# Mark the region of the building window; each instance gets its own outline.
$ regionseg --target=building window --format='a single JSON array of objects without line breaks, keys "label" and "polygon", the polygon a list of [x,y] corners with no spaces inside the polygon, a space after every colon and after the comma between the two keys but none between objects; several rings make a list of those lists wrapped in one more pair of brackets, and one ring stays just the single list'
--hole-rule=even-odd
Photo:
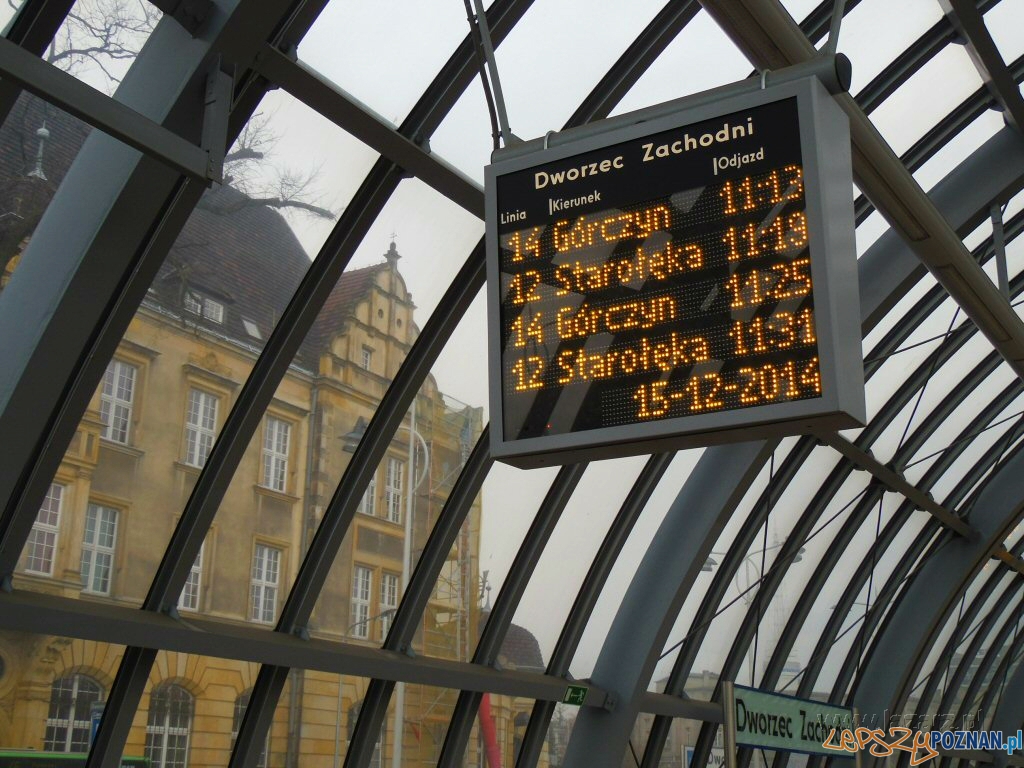
[{"label": "building window", "polygon": [[398,606],[399,586],[399,575],[392,573],[385,572],[381,575],[379,612],[381,619],[381,636],[383,640],[387,635],[394,618],[394,614]]},{"label": "building window", "polygon": [[290,434],[290,424],[280,419],[267,416],[263,445],[262,458],[262,485],[273,490],[284,492],[286,488],[286,483]]},{"label": "building window", "polygon": [[101,436],[106,439],[123,444],[128,444],[133,398],[137,371],[137,367],[114,359],[107,367],[102,384],[100,402],[100,414],[103,425]]},{"label": "building window", "polygon": [[281,550],[276,548],[261,544],[256,544],[252,567],[250,592],[251,598],[250,618],[254,621],[265,623],[274,623],[276,616],[276,600],[279,587]]},{"label": "building window", "polygon": [[[231,750],[233,751],[244,715],[245,711],[248,706],[251,695],[251,689],[239,695],[234,704],[233,722],[231,734]],[[270,735],[268,731],[262,749],[257,761],[257,768],[266,768],[267,762],[267,756],[269,752]]]},{"label": "building window", "polygon": [[98,682],[84,675],[73,675],[55,680],[51,686],[51,695],[44,740],[44,750],[52,752],[69,752],[84,753],[88,751],[90,738],[92,705],[102,699],[102,689]]},{"label": "building window", "polygon": [[91,503],[88,504],[81,553],[81,573],[84,591],[106,595],[110,594],[118,513],[115,509]]},{"label": "building window", "polygon": [[149,759],[151,768],[186,768],[188,763],[189,740],[193,708],[192,696],[180,685],[168,684],[158,688],[151,694],[148,718],[146,730],[145,757]]},{"label": "building window", "polygon": [[357,565],[354,569],[350,615],[350,632],[352,636],[359,638],[369,638],[371,588],[372,580],[372,569]]},{"label": "building window", "polygon": [[188,407],[186,418],[186,440],[185,463],[198,467],[203,467],[216,438],[218,398],[211,394],[194,388],[189,390]]},{"label": "building window", "polygon": [[186,291],[184,298],[184,306],[185,310],[198,315],[202,313],[202,303],[199,296],[191,291]]},{"label": "building window", "polygon": [[52,576],[64,486],[55,483],[50,486],[37,515],[26,544],[26,571]]},{"label": "building window", "polygon": [[376,491],[377,482],[376,471],[370,481],[360,501],[357,511],[363,514],[371,516],[375,514]]},{"label": "building window", "polygon": [[178,609],[190,611],[199,611],[203,554],[205,546],[204,541],[191,567],[178,601]]},{"label": "building window", "polygon": [[384,493],[385,513],[387,520],[397,523],[402,521],[402,491],[405,462],[390,457],[387,462]]},{"label": "building window", "polygon": [[224,305],[220,302],[192,291],[187,291],[184,298],[184,306],[185,310],[193,314],[200,315],[206,319],[219,324],[223,324],[224,314]]},{"label": "building window", "polygon": [[202,311],[203,317],[219,324],[223,323],[224,313],[224,305],[221,303],[208,297],[204,297]]},{"label": "building window", "polygon": [[373,349],[363,345],[361,352],[360,366],[365,370],[370,370],[372,365]]}]

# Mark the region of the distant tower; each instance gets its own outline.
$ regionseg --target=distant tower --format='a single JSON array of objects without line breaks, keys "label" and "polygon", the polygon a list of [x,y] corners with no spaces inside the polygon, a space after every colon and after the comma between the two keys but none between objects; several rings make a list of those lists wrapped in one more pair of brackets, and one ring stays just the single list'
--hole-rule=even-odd
[{"label": "distant tower", "polygon": [[27,176],[45,181],[47,180],[43,167],[44,150],[46,141],[50,138],[50,133],[46,127],[45,120],[35,134],[39,140],[36,156],[35,164],[31,171],[28,172]]},{"label": "distant tower", "polygon": [[402,257],[397,250],[395,242],[393,238],[388,249],[383,256],[392,269],[396,269],[398,260]]}]

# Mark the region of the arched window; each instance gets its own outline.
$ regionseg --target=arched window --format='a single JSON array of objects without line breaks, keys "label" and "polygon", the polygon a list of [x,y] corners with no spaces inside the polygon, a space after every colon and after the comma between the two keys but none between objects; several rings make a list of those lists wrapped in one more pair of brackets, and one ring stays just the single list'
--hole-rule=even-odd
[{"label": "arched window", "polygon": [[[240,728],[243,717],[251,696],[251,689],[239,695],[235,701],[231,737],[231,749],[233,750]],[[257,768],[266,768],[269,751],[270,735],[268,731],[260,754],[257,763]]]},{"label": "arched window", "polygon": [[151,695],[146,734],[145,755],[151,762],[152,768],[186,768],[188,763],[189,738],[193,711],[193,697],[181,686],[174,684],[166,684],[154,690]]},{"label": "arched window", "polygon": [[45,751],[66,752],[87,752],[89,747],[92,705],[101,700],[103,692],[99,683],[90,677],[78,674],[60,678],[54,681],[51,687],[51,696],[44,740]]}]

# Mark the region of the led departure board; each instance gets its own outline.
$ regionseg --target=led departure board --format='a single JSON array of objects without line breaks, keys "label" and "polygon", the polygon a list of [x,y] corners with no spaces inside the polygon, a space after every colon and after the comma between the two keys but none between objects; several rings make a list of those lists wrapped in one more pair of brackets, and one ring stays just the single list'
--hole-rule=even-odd
[{"label": "led departure board", "polygon": [[809,78],[633,124],[619,117],[609,130],[552,148],[504,159],[499,153],[487,170],[489,311],[493,456],[523,467],[855,425],[864,417],[849,139],[846,118],[817,81]]}]

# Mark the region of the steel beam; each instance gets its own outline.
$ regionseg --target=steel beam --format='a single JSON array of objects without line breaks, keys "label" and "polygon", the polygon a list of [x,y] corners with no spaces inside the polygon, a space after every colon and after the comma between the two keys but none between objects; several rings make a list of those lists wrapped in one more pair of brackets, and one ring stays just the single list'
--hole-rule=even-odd
[{"label": "steel beam", "polygon": [[1024,100],[985,24],[983,16],[972,0],[939,0],[941,7],[966,44],[968,53],[986,87],[1002,110],[1007,123],[1020,132],[1024,129]]},{"label": "steel beam", "polygon": [[[328,505],[288,597],[275,631],[283,633],[302,633],[360,499],[407,408],[440,351],[484,281],[483,241],[474,249],[439,304],[439,310],[431,317],[379,406]],[[433,133],[475,74],[472,42],[467,35],[399,127],[399,132],[415,143],[423,143]],[[287,666],[265,665],[259,672],[249,704],[242,720],[230,762],[231,768],[246,768],[255,765],[288,674]],[[487,11],[494,40],[501,41],[531,5],[532,0],[496,0]],[[370,174],[396,167],[388,159],[380,159]],[[311,24],[316,15],[299,8],[296,16]],[[365,203],[354,199],[350,206],[357,213]]]},{"label": "steel beam", "polygon": [[383,117],[304,64],[293,60],[275,48],[266,45],[256,63],[256,68],[263,76],[361,141],[470,213],[482,219],[484,214],[484,197],[483,188],[460,171],[403,135]]},{"label": "steel beam", "polygon": [[[659,454],[651,457],[637,478],[608,531],[586,575],[550,657],[547,670],[548,674],[567,675],[574,655],[603,588],[635,524],[672,460],[675,454]],[[554,703],[539,701],[535,705],[524,735],[516,765],[525,768],[536,764],[539,759],[554,709]]]},{"label": "steel beam", "polygon": [[[304,639],[247,624],[221,622],[191,616],[186,620],[114,604],[79,600],[19,590],[12,593],[0,593],[0,625],[4,630],[81,639],[151,650],[157,649],[199,656],[225,658],[344,675],[377,678],[425,685],[561,701],[569,680],[545,674],[508,670],[443,659],[410,656],[406,653],[343,643],[323,637]],[[596,685],[589,690],[585,706],[603,707],[606,693]]]},{"label": "steel beam", "polygon": [[[1004,734],[1016,733],[1018,729],[1024,728],[1024,697],[1019,693],[1024,690],[1024,664],[1020,664],[1007,682],[1005,689],[1009,694],[1004,696],[998,704],[993,715],[991,726],[993,730],[1002,730]],[[995,765],[999,768],[1008,764],[1005,755],[996,755]]]},{"label": "steel beam", "polygon": [[993,549],[1021,517],[1024,494],[1024,451],[1017,451],[998,471],[980,494],[972,510],[971,521],[981,534],[978,540],[954,539],[944,542],[941,551],[925,559],[914,578],[906,585],[897,611],[890,611],[884,626],[880,628],[854,689],[852,703],[863,715],[881,717],[885,711],[900,711],[918,669],[943,622],[948,616],[969,580],[981,567]]},{"label": "steel beam", "polygon": [[[502,643],[535,568],[554,529],[587,467],[586,463],[563,466],[552,483],[515,557],[481,634],[473,656],[473,663],[492,667],[497,662]],[[461,764],[475,716],[480,705],[482,693],[463,690],[459,695],[438,760],[438,768],[453,768]]]},{"label": "steel beam", "polygon": [[160,160],[174,170],[194,178],[206,180],[210,178],[209,156],[207,152],[124,104],[108,97],[78,79],[33,55],[6,39],[0,37],[0,74],[5,82],[12,82],[57,107],[112,136],[127,145]]},{"label": "steel beam", "polygon": [[[1006,130],[994,137],[967,162],[950,174],[936,190],[936,200],[959,227],[979,210],[987,210],[992,195],[1019,188],[1024,178],[1024,145],[1013,131]],[[617,686],[608,681],[626,678],[625,664],[636,664],[637,652],[621,659],[610,649],[631,643],[653,643],[660,650],[663,644],[657,634],[655,595],[661,601],[658,606],[675,616],[675,611],[659,590],[666,581],[674,583],[683,591],[688,588],[683,569],[656,562],[654,550],[647,555],[631,586],[645,606],[644,622],[633,612],[637,610],[624,603],[610,632],[602,656],[607,653],[607,666],[599,665],[595,670],[594,679],[613,691]],[[859,261],[862,324],[865,332],[872,328],[923,273],[920,263],[895,234],[889,233],[881,238]],[[625,747],[625,736],[602,728],[598,723],[606,718],[582,712],[578,725],[594,720],[594,725],[586,729],[587,739],[579,748],[579,766],[600,765],[600,754],[620,754]],[[721,463],[717,470],[708,470],[710,487],[724,485],[744,492],[752,475],[747,473],[748,467],[731,464],[729,448],[705,453],[709,460],[714,454]],[[646,680],[643,669],[633,668],[630,672]],[[620,709],[628,705],[628,697],[620,694]],[[687,483],[697,498],[696,479]],[[633,721],[629,715],[623,715],[630,729]],[[646,574],[648,581],[640,582],[641,574]]]},{"label": "steel beam", "polygon": [[907,480],[902,474],[879,461],[869,452],[862,449],[837,433],[824,431],[817,434],[821,441],[828,445],[862,469],[867,470],[874,477],[892,490],[902,495],[918,508],[927,512],[937,519],[946,527],[968,539],[976,538],[978,533],[954,512],[937,503],[929,494],[921,491]]},{"label": "steel beam", "polygon": [[[905,240],[908,246],[964,310],[1018,375],[1024,376],[1024,324],[988,277],[971,259],[962,242],[861,109],[849,94],[839,94],[834,97],[850,118],[854,174],[860,187],[890,224]],[[778,0],[702,0],[702,5],[757,67],[775,69],[803,62],[817,55],[815,49]]]}]

